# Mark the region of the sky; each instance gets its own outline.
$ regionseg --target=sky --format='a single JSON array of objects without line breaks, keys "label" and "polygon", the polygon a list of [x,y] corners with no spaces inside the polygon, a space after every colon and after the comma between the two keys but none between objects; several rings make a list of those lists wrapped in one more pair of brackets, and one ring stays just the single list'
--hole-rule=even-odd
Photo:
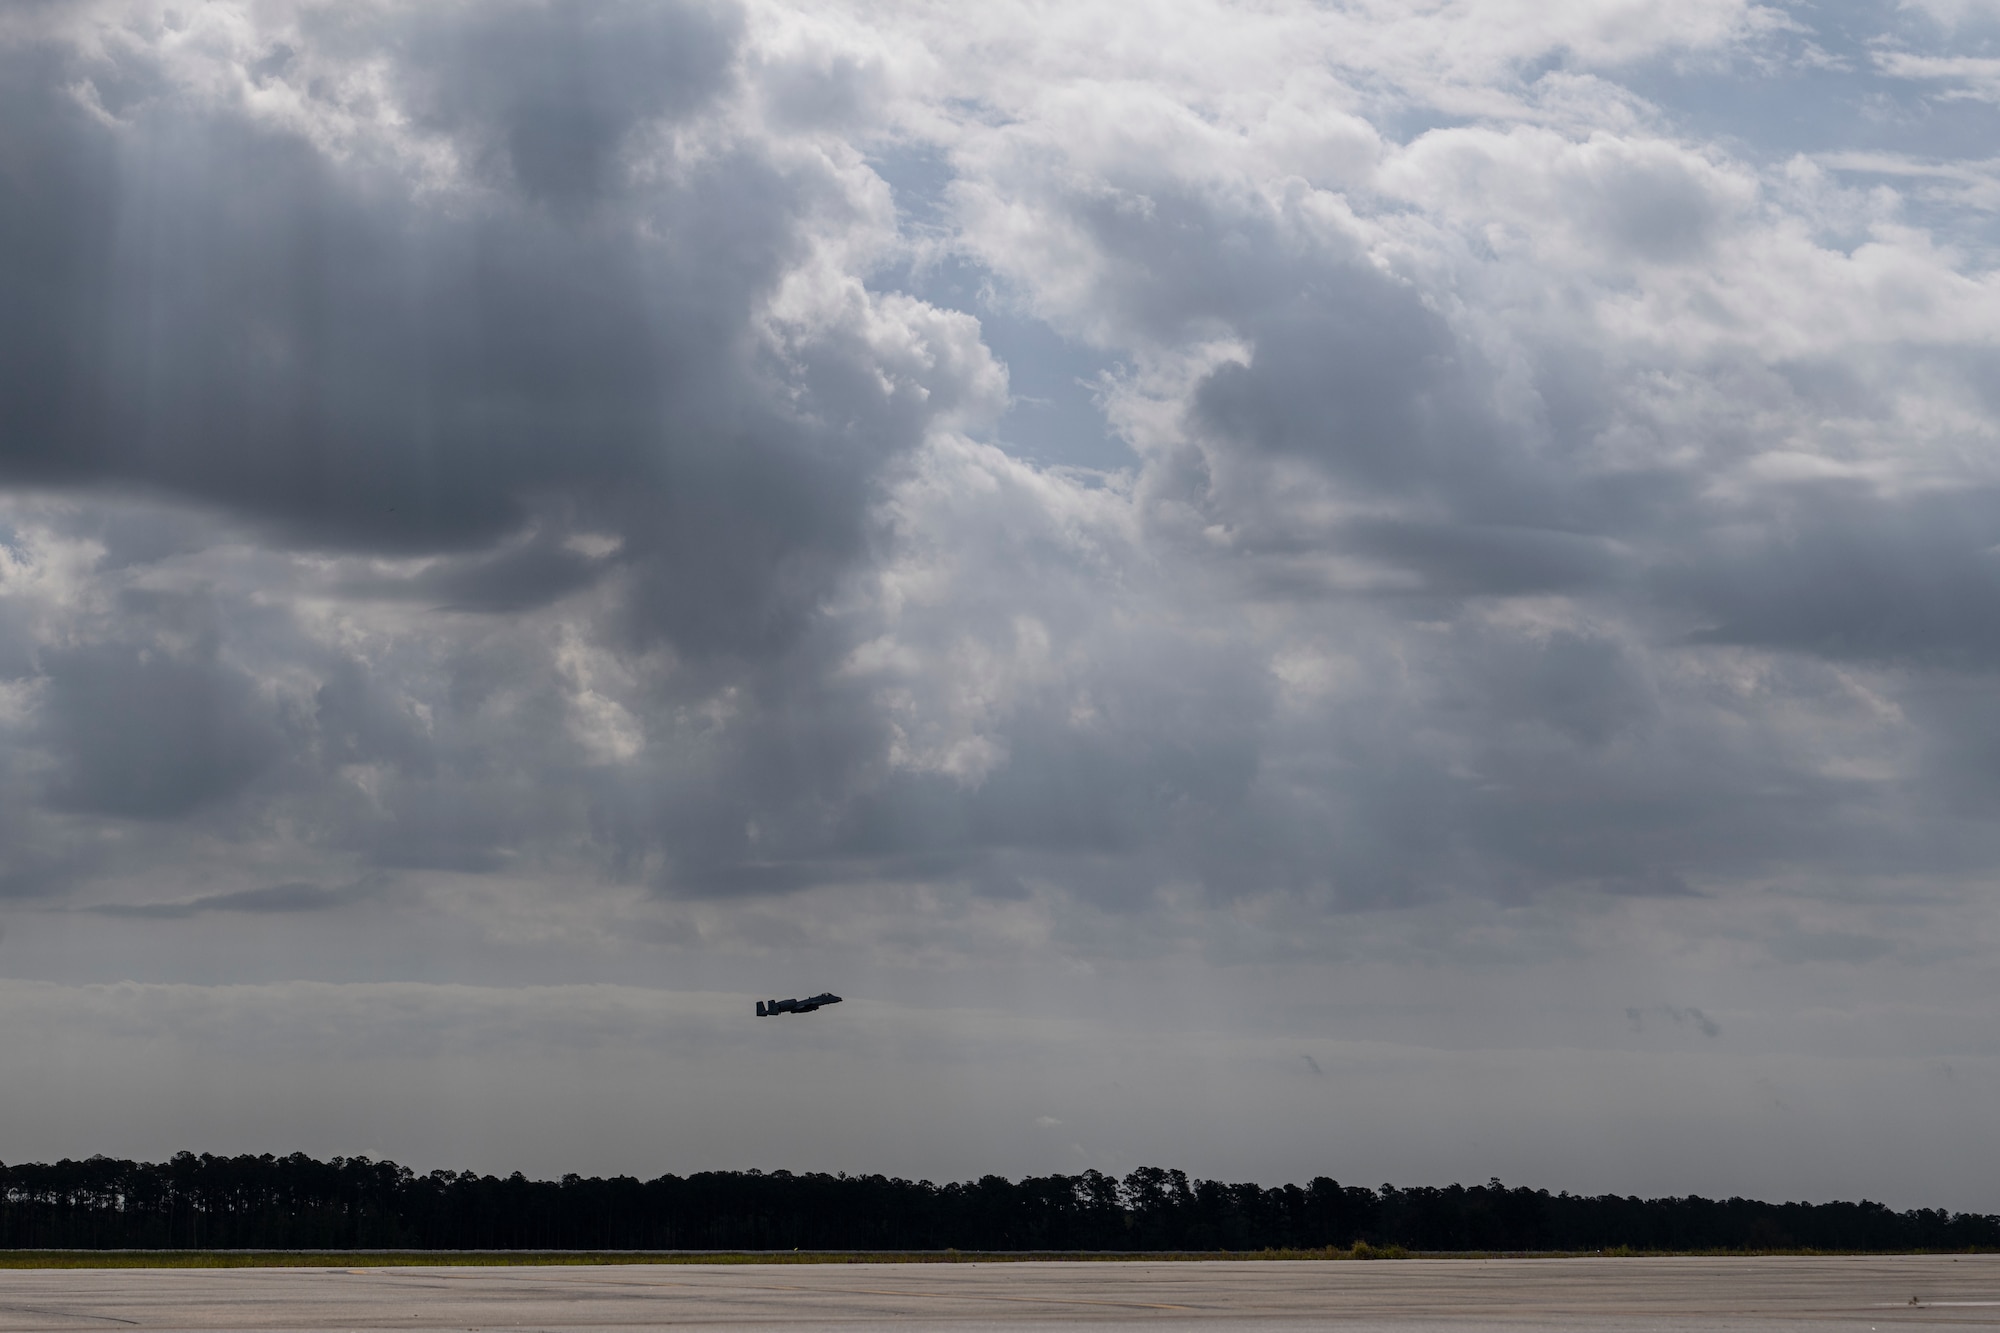
[{"label": "sky", "polygon": [[[0,16],[0,1160],[297,1151],[536,1175],[788,1168],[946,1178],[1168,1166],[1229,1180],[1524,1184],[1571,1191],[1834,1199],[2000,1212],[2000,820],[2000,4],[1993,0],[596,0],[15,0]],[[756,1019],[752,1001],[832,990],[847,1001],[807,1018]]]}]

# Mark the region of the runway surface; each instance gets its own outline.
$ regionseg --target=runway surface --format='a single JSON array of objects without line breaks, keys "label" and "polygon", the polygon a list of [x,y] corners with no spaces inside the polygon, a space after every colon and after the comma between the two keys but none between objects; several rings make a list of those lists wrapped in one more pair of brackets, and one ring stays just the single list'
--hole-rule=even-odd
[{"label": "runway surface", "polygon": [[1061,1263],[794,1265],[646,1265],[498,1268],[38,1270],[0,1272],[0,1330],[562,1330],[700,1328],[809,1330],[882,1326],[1024,1332],[1138,1321],[1172,1324],[1181,1333],[1266,1326],[1396,1330],[1559,1329],[1730,1331],[1809,1328],[1880,1329],[1936,1325],[2000,1328],[2000,1256],[1852,1258],[1457,1260],[1362,1262]]}]

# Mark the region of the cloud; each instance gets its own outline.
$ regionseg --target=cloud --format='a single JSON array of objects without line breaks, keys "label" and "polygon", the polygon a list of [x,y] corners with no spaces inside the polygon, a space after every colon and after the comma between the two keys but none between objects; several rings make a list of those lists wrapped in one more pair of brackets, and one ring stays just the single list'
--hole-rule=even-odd
[{"label": "cloud", "polygon": [[1713,1038],[1720,1035],[1721,1027],[1700,1009],[1693,1007],[1679,1008],[1672,1006],[1662,1006],[1661,1010],[1676,1024],[1691,1023],[1704,1037]]},{"label": "cloud", "polygon": [[[968,59],[924,8],[838,31],[730,6],[389,8],[360,15],[313,6],[121,27],[88,10],[11,51],[22,114],[9,188],[36,201],[10,254],[32,280],[37,365],[14,378],[13,475],[92,499],[34,530],[19,579],[70,578],[14,636],[26,708],[20,780],[61,817],[193,822],[242,846],[293,838],[304,883],[378,867],[484,875],[532,864],[696,898],[750,898],[850,883],[963,882],[1004,897],[1035,883],[1136,908],[1184,881],[1215,902],[1283,895],[1344,909],[1565,891],[1673,898],[1814,862],[1819,847],[1905,844],[1882,789],[1842,774],[1924,782],[1911,719],[1806,666],[1975,668],[1984,658],[1984,482],[1949,461],[1982,424],[1986,281],[1902,232],[1842,252],[1819,243],[1751,164],[1613,99],[1539,118],[1521,64],[1560,55],[1602,68],[1745,39],[1765,19],[1727,4],[1656,22],[1603,6],[1558,22],[1475,4],[1443,21],[1282,10],[1242,27],[1202,70],[1133,49],[1114,87],[1037,30],[1012,57],[1030,84],[980,83],[1000,120],[939,100],[921,61]],[[944,256],[1111,365],[1096,393],[1136,461],[1111,482],[1024,462],[995,431],[1006,385],[973,316],[894,288]],[[1291,65],[1365,35],[1376,91],[1311,81],[1216,116],[1200,112],[1252,57]],[[855,145],[892,133],[927,143],[940,170],[926,234],[909,233]],[[1477,122],[1386,136],[1387,106],[1465,105],[1499,95]],[[822,103],[787,90],[804,67],[869,69],[870,97]],[[1423,62],[1469,32],[1508,30],[1505,58],[1432,68]],[[206,542],[193,512],[220,513],[236,556]],[[77,864],[41,824],[36,867]],[[99,509],[133,486],[178,498]],[[1764,653],[1749,691],[1728,652]],[[1905,454],[1932,480],[1897,485]]]},{"label": "cloud", "polygon": [[[925,419],[965,393],[919,371],[899,385],[876,377],[869,343],[893,326],[921,359],[927,336],[954,337],[949,321],[915,332],[913,306],[880,306],[857,288],[781,293],[809,271],[821,240],[881,225],[871,176],[757,141],[730,126],[740,16],[724,6],[396,7],[368,19],[315,5],[264,20],[206,9],[181,33],[81,18],[77,45],[11,48],[14,140],[3,187],[20,205],[5,259],[22,293],[0,338],[18,350],[0,387],[10,427],[0,469],[17,481],[153,487],[226,505],[263,523],[275,540],[318,547],[461,555],[409,591],[469,610],[516,611],[575,591],[607,570],[563,544],[576,533],[619,534],[635,634],[666,634],[684,651],[741,651],[793,633],[861,545],[871,474],[920,437]],[[215,97],[218,81],[256,94]]]},{"label": "cloud", "polygon": [[66,761],[49,794],[56,808],[149,818],[173,818],[241,791],[278,758],[283,742],[279,719],[250,676],[220,659],[218,636],[203,626],[185,650],[108,644],[46,653],[40,664],[50,683],[45,719],[50,741]]},{"label": "cloud", "polygon": [[384,885],[379,881],[366,881],[334,889],[301,881],[208,895],[181,902],[121,904],[99,904],[83,909],[100,915],[139,919],[181,919],[214,912],[269,914],[308,913],[326,911],[383,897]]},{"label": "cloud", "polygon": [[2000,591],[2000,567],[1995,566],[1994,496],[1983,484],[1891,501],[1871,494],[1866,486],[1836,481],[1800,484],[1789,500],[1793,523],[1782,534],[1769,527],[1742,535],[1756,547],[1736,550],[1722,543],[1689,555],[1687,567],[1663,572],[1666,584],[1694,601],[1714,621],[1698,632],[1709,641],[1766,644],[1838,658],[1938,662],[1985,670],[1995,657],[1985,608]]},{"label": "cloud", "polygon": [[1971,56],[1930,56],[1890,50],[1877,56],[1884,73],[1894,78],[1957,85],[1948,89],[1946,96],[1960,96],[1989,101],[2000,99],[2000,59]]},{"label": "cloud", "polygon": [[1901,0],[1898,8],[1920,10],[1938,22],[1950,26],[1975,22],[1983,19],[2000,18],[2000,6],[1996,6],[1992,0]]}]

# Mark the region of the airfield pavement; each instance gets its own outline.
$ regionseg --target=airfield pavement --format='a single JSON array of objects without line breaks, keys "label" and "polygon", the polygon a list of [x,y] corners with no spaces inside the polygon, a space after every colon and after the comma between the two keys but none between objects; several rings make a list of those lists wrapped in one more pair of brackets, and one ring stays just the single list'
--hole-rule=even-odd
[{"label": "airfield pavement", "polygon": [[1396,1330],[1558,1329],[1735,1331],[1814,1328],[1887,1329],[1919,1324],[2000,1328],[2000,1255],[1726,1258],[1427,1259],[1389,1262],[1056,1262],[925,1264],[199,1269],[0,1270],[0,1333],[34,1330],[390,1330],[783,1329],[790,1333],[837,1328],[1058,1330],[1121,1322],[1156,1321],[1184,1333],[1269,1326]]}]

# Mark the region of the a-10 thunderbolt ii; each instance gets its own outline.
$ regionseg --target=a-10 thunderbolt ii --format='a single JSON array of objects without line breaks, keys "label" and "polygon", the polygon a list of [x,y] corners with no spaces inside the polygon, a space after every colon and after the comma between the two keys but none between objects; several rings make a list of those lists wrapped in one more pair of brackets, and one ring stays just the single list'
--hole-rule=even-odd
[{"label": "a-10 thunderbolt ii", "polygon": [[781,1014],[804,1014],[813,1012],[826,1005],[842,1003],[842,997],[828,992],[802,999],[795,999],[764,1001],[756,1001],[756,1016],[773,1016]]}]

